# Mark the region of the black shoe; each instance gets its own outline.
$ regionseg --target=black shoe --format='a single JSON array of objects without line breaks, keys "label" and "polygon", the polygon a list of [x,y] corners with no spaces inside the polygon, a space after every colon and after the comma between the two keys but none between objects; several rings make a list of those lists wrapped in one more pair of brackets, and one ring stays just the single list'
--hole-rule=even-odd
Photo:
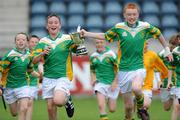
[{"label": "black shoe", "polygon": [[71,96],[68,101],[65,105],[66,110],[68,117],[72,118],[71,117],[73,116],[74,112],[74,105],[72,101]]},{"label": "black shoe", "polygon": [[138,109],[137,112],[138,119],[139,118],[142,120],[150,120],[150,119],[149,115],[146,109]]}]

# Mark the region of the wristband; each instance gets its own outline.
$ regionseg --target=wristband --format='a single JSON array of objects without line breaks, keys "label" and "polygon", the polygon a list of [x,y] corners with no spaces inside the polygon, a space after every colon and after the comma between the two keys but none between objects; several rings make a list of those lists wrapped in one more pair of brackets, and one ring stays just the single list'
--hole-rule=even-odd
[{"label": "wristband", "polygon": [[167,57],[170,53],[171,55],[170,48],[168,47],[166,47],[164,48],[165,52],[164,53],[164,57]]}]

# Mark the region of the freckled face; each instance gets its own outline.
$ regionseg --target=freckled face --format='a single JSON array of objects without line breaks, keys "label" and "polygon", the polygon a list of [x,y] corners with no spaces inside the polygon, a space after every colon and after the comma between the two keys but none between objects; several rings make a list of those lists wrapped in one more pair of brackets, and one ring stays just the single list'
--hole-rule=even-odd
[{"label": "freckled face", "polygon": [[139,17],[139,13],[137,9],[132,9],[128,8],[130,9],[126,9],[124,13],[124,17],[126,22],[127,20],[128,24],[132,25],[136,24],[136,20],[137,21]]}]

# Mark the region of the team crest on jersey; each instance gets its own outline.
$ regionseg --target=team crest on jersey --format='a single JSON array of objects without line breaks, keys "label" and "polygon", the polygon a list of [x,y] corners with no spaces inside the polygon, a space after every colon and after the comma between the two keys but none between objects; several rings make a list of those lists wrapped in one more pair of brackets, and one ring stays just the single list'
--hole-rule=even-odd
[{"label": "team crest on jersey", "polygon": [[97,58],[94,58],[92,62],[94,63],[97,62]]},{"label": "team crest on jersey", "polygon": [[176,57],[178,61],[180,60],[180,56],[178,56]]},{"label": "team crest on jersey", "polygon": [[21,55],[21,59],[24,63],[24,60],[29,56],[27,55],[23,55],[22,57]]},{"label": "team crest on jersey", "polygon": [[127,34],[125,31],[122,33],[122,37],[123,35],[124,37],[128,35]]},{"label": "team crest on jersey", "polygon": [[108,63],[110,63],[110,59],[108,58],[107,58],[104,60]]},{"label": "team crest on jersey", "polygon": [[18,60],[18,57],[15,57],[14,60]]}]

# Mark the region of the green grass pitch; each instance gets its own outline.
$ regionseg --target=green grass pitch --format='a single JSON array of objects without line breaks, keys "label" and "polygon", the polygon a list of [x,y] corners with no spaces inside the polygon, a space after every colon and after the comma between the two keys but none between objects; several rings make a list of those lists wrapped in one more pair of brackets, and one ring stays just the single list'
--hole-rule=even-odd
[{"label": "green grass pitch", "polygon": [[[95,97],[79,97],[73,97],[73,99],[75,106],[75,113],[73,117],[71,119],[67,117],[64,107],[58,109],[58,119],[61,120],[99,120],[99,116],[97,103]],[[159,99],[154,99],[151,107],[149,110],[151,120],[170,120],[171,112],[172,111],[167,112],[163,111],[163,106]],[[48,120],[48,115],[46,109],[46,102],[43,100],[37,100],[39,101],[35,101],[34,105],[33,120]],[[122,99],[118,99],[117,110],[115,113],[108,113],[109,119],[110,120],[123,120],[124,116],[124,112],[123,108]],[[17,120],[17,118],[14,118],[10,115],[9,110],[8,108],[7,111],[4,110],[3,105],[1,99],[0,100],[0,120]],[[135,120],[140,120],[136,117],[136,113],[135,116]]]}]

